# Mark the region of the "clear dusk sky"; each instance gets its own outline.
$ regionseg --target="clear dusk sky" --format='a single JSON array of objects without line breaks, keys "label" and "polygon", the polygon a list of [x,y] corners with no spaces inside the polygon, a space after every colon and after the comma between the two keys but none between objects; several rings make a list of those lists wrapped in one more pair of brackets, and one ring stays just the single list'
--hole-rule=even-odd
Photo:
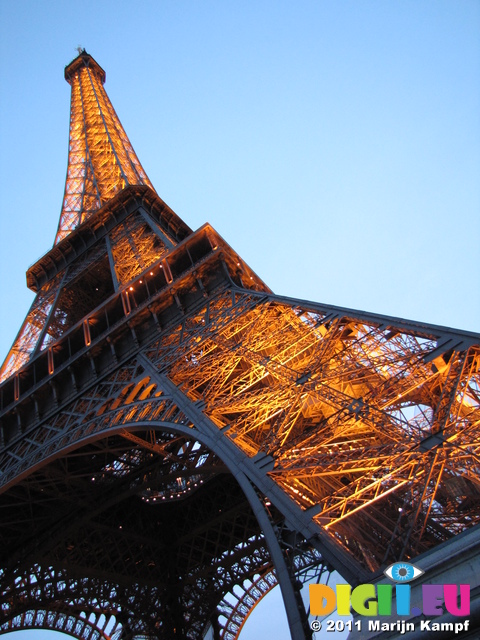
[{"label": "clear dusk sky", "polygon": [[[209,221],[272,289],[279,294],[480,332],[480,3],[475,0],[141,0],[137,2],[50,0],[46,2],[0,0],[0,360],[5,357],[34,297],[25,284],[25,270],[52,246],[60,214],[67,162],[70,88],[63,78],[63,69],[77,54],[74,47],[83,46],[107,72],[106,90],[157,193],[194,229]],[[241,639],[289,638],[285,623],[268,597],[255,613],[267,625],[277,621],[278,631],[245,628]]]}]

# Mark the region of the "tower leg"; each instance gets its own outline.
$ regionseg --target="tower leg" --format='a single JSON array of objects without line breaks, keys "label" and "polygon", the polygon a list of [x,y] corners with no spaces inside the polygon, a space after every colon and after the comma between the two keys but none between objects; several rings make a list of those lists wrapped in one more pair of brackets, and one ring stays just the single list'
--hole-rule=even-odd
[{"label": "tower leg", "polygon": [[204,442],[220,457],[230,470],[244,493],[264,534],[271,558],[274,565],[281,590],[292,640],[309,640],[311,636],[303,603],[296,593],[279,543],[267,513],[254,487],[246,475],[240,468],[240,458],[236,459],[223,447],[219,446],[223,438],[216,427],[210,424],[209,420],[193,402],[174,385],[165,374],[160,374],[148,359],[141,353],[138,359],[164,392],[172,397],[175,402],[202,433]]},{"label": "tower leg", "polygon": [[247,498],[262,530],[274,565],[278,582],[281,590],[292,640],[309,640],[312,636],[308,626],[308,620],[300,594],[295,589],[282,550],[267,513],[254,488],[243,473],[239,473],[235,476]]}]

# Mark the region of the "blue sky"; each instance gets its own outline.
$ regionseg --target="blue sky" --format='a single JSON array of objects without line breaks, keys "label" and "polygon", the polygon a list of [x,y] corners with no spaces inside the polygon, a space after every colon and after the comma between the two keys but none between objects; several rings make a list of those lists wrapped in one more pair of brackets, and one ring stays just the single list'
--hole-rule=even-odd
[{"label": "blue sky", "polygon": [[480,258],[480,4],[475,0],[304,0],[300,2],[257,0],[166,0],[133,2],[52,0],[47,3],[0,0],[0,360],[5,356],[34,297],[25,286],[25,269],[52,246],[60,213],[66,171],[70,93],[62,70],[76,55],[75,46],[84,46],[107,72],[106,89],[142,163],[160,196],[195,230],[208,220],[274,291],[281,294],[474,331],[480,331],[480,292],[478,280]]}]

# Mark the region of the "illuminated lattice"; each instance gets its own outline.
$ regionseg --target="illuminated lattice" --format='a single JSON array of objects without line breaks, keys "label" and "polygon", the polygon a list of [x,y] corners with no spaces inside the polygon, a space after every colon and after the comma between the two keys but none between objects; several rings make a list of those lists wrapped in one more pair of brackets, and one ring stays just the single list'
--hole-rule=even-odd
[{"label": "illuminated lattice", "polygon": [[93,59],[84,52],[66,69],[66,77],[72,88],[68,166],[63,204],[55,244],[61,240],[114,196],[128,185],[143,184],[153,188],[135,153],[108,97],[104,89],[105,73]]}]

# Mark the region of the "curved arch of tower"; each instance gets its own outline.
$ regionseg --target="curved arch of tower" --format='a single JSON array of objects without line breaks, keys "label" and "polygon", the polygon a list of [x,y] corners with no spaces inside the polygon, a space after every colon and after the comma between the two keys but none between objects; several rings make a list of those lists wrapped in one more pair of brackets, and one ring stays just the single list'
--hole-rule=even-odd
[{"label": "curved arch of tower", "polygon": [[[325,580],[333,569],[349,584],[377,581],[386,567],[399,560],[414,561],[425,569],[456,563],[476,594],[479,572],[459,552],[478,558],[480,506],[480,335],[275,295],[208,223],[194,232],[155,193],[104,90],[105,72],[85,50],[64,71],[72,93],[67,181],[54,247],[27,271],[27,284],[37,295],[0,372],[0,633],[21,628],[59,629],[81,640],[201,638],[208,630],[213,640],[238,638],[249,612],[277,582],[281,587],[292,639],[312,637],[300,590],[305,579]],[[472,620],[479,618],[479,598],[472,599]]]}]

